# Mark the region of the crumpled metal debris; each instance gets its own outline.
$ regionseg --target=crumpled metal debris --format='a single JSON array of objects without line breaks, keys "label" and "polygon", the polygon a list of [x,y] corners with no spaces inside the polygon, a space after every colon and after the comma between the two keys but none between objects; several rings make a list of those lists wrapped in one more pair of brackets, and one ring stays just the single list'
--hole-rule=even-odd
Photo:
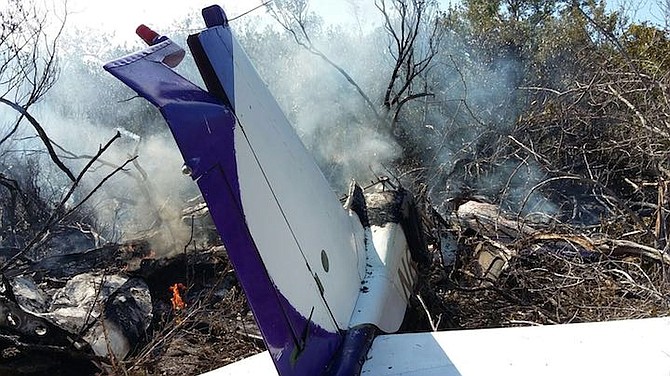
[{"label": "crumpled metal debris", "polygon": [[20,276],[11,280],[3,278],[0,288],[0,334],[4,335],[6,340],[24,348],[39,348],[61,352],[81,353],[92,358],[112,356],[122,360],[140,340],[150,325],[152,318],[152,307],[151,296],[148,285],[140,278],[131,278],[120,274],[106,275],[99,271],[79,274],[71,278],[60,288],[46,291],[46,284],[38,284],[29,276]]}]

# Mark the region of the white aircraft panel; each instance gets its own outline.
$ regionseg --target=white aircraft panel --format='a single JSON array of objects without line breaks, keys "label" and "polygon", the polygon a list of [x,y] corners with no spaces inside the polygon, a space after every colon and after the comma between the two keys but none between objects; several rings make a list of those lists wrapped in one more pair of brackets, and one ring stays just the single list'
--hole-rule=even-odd
[{"label": "white aircraft panel", "polygon": [[268,351],[260,353],[223,367],[211,371],[203,374],[200,376],[278,376],[278,374]]},{"label": "white aircraft panel", "polygon": [[[254,148],[252,157],[263,167],[263,177],[271,182],[273,195],[283,207],[281,220],[290,226],[291,235],[295,237],[290,246],[298,246],[304,259],[292,268],[274,268],[266,263],[272,279],[277,283],[277,287],[306,318],[315,299],[292,295],[305,293],[306,287],[295,290],[295,286],[309,285],[312,294],[321,294],[313,279],[318,278],[323,289],[322,295],[339,329],[347,328],[360,289],[359,252],[364,254],[364,249],[357,249],[353,232],[362,232],[362,228],[354,229],[348,215],[293,129],[263,82],[258,78],[255,70],[237,41],[233,39],[235,71],[235,92],[236,112],[247,138]],[[274,237],[277,231],[270,229],[259,235],[258,230],[265,231],[275,223],[274,219],[266,218],[265,210],[250,210],[256,197],[252,191],[254,182],[245,181],[246,172],[240,162],[239,168],[242,197],[246,215],[255,240],[281,247],[287,244]],[[304,268],[305,262],[309,267],[311,283],[304,278],[294,278],[295,269]],[[330,330],[320,312],[315,312],[313,320],[316,324]],[[282,283],[282,280],[297,280],[305,283]],[[264,261],[267,248],[259,246]]]},{"label": "white aircraft panel", "polygon": [[451,331],[413,334],[385,335],[376,338],[369,353],[361,375],[439,375],[443,376],[472,375],[644,375],[670,375],[670,318],[650,319],[547,326]]},{"label": "white aircraft panel", "polygon": [[[438,376],[525,375],[529,376],[546,375],[589,375],[670,376],[670,318],[647,319],[546,326],[451,331],[428,333],[393,334],[376,337],[360,375],[397,376],[401,375]],[[265,352],[205,374],[206,376],[241,375],[277,375],[268,353]]]},{"label": "white aircraft panel", "polygon": [[366,230],[367,237],[372,240],[367,243],[367,261],[369,274],[365,278],[362,286],[364,290],[359,296],[350,324],[351,328],[364,324],[371,323],[385,333],[392,333],[397,331],[402,323],[409,300],[409,295],[413,287],[409,281],[413,284],[416,279],[416,272],[411,265],[408,246],[402,227],[396,223],[388,223],[382,227],[373,225],[370,229]]}]

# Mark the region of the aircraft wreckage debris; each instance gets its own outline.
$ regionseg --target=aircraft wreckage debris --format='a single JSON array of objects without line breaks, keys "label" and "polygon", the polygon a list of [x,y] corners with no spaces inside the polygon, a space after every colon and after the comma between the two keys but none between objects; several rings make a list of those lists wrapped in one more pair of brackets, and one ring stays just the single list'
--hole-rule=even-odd
[{"label": "aircraft wreckage debris", "polygon": [[35,260],[27,258],[14,268],[7,270],[0,283],[0,375],[37,375],[47,372],[57,375],[90,375],[115,368],[131,353],[151,342],[151,335],[174,316],[171,301],[174,297],[169,286],[178,286],[180,309],[223,300],[235,283],[235,277],[229,271],[223,248],[217,247],[177,254],[172,257],[157,257],[148,241],[135,241],[85,249],[89,244],[87,235],[70,228],[50,234],[49,247],[43,247]]}]

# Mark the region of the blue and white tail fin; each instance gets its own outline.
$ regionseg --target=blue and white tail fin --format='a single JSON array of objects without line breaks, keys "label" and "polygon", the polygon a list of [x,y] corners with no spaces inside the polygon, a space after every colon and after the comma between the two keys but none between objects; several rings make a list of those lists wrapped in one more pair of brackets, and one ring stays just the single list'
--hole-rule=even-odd
[{"label": "blue and white tail fin", "polygon": [[189,37],[188,44],[207,87],[205,91],[173,71],[174,62],[183,58],[183,50],[167,38],[147,37],[150,48],[106,64],[104,68],[159,108],[165,118],[185,160],[185,169],[198,184],[233,264],[277,369],[281,375],[317,375],[325,372],[346,373],[359,369],[366,347],[376,330],[392,333],[400,327],[417,272],[410,256],[408,241],[403,230],[408,217],[407,196],[400,190],[379,193],[378,204],[370,212],[364,203],[355,204],[353,199],[343,208],[232,33],[222,8],[213,6],[202,10],[207,29]]}]

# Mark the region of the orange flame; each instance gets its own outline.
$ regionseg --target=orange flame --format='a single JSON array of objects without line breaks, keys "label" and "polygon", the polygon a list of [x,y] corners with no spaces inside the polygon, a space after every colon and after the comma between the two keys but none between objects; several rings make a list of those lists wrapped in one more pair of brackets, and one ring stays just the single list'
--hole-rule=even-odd
[{"label": "orange flame", "polygon": [[175,311],[183,310],[186,306],[186,304],[183,300],[180,293],[186,290],[186,288],[182,283],[177,283],[169,287],[169,289],[173,295],[171,299],[172,306]]}]

